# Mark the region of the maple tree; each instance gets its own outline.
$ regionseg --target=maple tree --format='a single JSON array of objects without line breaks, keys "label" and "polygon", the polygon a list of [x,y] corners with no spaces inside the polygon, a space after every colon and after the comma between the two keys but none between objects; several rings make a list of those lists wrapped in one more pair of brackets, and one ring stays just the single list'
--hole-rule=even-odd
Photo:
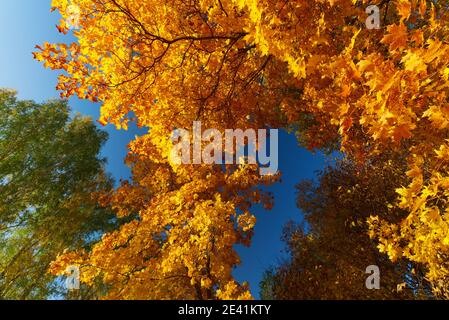
[{"label": "maple tree", "polygon": [[267,200],[258,187],[262,183],[274,182],[276,177],[260,177],[252,167],[176,166],[168,160],[172,143],[170,137],[174,128],[190,128],[193,121],[200,120],[205,127],[223,130],[227,128],[299,127],[299,137],[310,149],[334,146],[336,141],[347,157],[362,163],[383,152],[401,152],[406,147],[408,181],[398,187],[398,206],[409,213],[404,219],[393,223],[381,218],[381,212],[370,212],[370,235],[379,241],[379,249],[393,261],[403,258],[426,266],[426,275],[437,296],[447,297],[449,238],[447,198],[448,124],[448,1],[404,0],[383,0],[377,3],[382,13],[381,30],[368,30],[365,25],[367,1],[343,0],[280,1],[264,0],[132,1],[116,0],[53,0],[53,7],[64,16],[58,28],[63,33],[69,32],[69,4],[79,7],[78,29],[73,33],[78,40],[71,44],[44,44],[34,56],[46,66],[65,71],[60,75],[58,88],[64,98],[75,94],[82,98],[102,102],[100,122],[126,129],[130,120],[152,130],[131,143],[129,161],[134,171],[133,183],[125,185],[112,197],[118,210],[124,214],[132,207],[139,218],[120,230],[107,236],[92,252],[75,255],[64,255],[55,265],[54,272],[59,272],[73,259],[86,266],[84,279],[87,283],[99,275],[115,285],[110,297],[124,298],[143,297],[249,298],[248,291],[233,280],[231,270],[239,261],[231,246],[243,240],[248,241],[255,219],[250,212],[251,203]]},{"label": "maple tree", "polygon": [[[285,260],[266,271],[261,287],[261,298],[266,299],[397,299],[426,299],[433,298],[431,286],[425,278],[425,269],[423,265],[411,262],[403,258],[393,263],[388,257],[376,248],[376,242],[368,236],[366,220],[373,210],[383,213],[382,218],[392,222],[397,222],[407,216],[407,212],[397,207],[393,210],[389,209],[397,197],[395,186],[406,180],[403,171],[407,164],[403,157],[382,154],[363,166],[346,159],[340,160],[333,166],[320,173],[318,182],[306,180],[297,185],[297,204],[306,218],[300,225],[293,222],[287,223],[283,236],[289,255]],[[366,268],[373,265],[380,267],[380,289],[368,290],[365,285],[367,277]]]}]

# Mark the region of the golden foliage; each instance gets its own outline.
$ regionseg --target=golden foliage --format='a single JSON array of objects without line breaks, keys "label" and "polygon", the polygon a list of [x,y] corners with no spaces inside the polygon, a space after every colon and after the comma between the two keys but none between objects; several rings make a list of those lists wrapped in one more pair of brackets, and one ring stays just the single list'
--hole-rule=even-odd
[{"label": "golden foliage", "polygon": [[[103,269],[104,278],[115,285],[110,297],[132,298],[137,297],[182,297],[211,298],[249,297],[244,288],[235,284],[230,271],[239,260],[232,247],[234,243],[247,241],[245,235],[253,228],[254,220],[248,212],[251,203],[265,199],[253,188],[276,179],[261,179],[250,167],[221,169],[213,166],[174,167],[167,160],[171,146],[170,135],[173,128],[189,128],[194,120],[201,120],[205,126],[218,129],[237,128],[286,127],[297,122],[303,114],[312,115],[315,124],[306,131],[310,148],[318,148],[337,136],[341,142],[341,150],[358,161],[369,161],[370,156],[407,147],[409,186],[398,186],[398,206],[409,211],[409,216],[399,223],[391,224],[371,217],[371,236],[379,239],[379,248],[393,259],[403,257],[427,265],[429,277],[439,294],[448,294],[441,285],[448,282],[449,228],[447,147],[449,118],[448,97],[449,56],[447,3],[421,0],[383,2],[383,30],[369,30],[364,27],[366,1],[338,0],[280,1],[266,0],[201,0],[190,2],[167,0],[123,1],[72,0],[80,9],[80,28],[73,32],[78,41],[70,45],[45,43],[34,56],[48,67],[63,70],[58,86],[65,98],[74,95],[102,103],[100,122],[126,129],[132,113],[139,126],[151,128],[150,132],[131,144],[131,161],[134,171],[134,184],[123,186],[112,198],[120,214],[138,214],[139,219],[113,234],[106,235],[84,262]],[[53,5],[63,16],[59,29],[64,33],[68,31],[66,20],[68,0],[54,0]],[[185,281],[165,281],[172,277],[186,277]],[[87,274],[97,276],[99,270]],[[246,212],[239,219],[237,212]]]}]

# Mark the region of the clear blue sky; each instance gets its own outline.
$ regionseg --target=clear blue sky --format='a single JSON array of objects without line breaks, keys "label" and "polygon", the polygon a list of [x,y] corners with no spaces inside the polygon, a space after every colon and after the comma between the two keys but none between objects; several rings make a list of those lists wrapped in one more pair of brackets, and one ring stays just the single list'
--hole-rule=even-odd
[{"label": "clear blue sky", "polygon": [[[41,44],[45,42],[57,42],[68,41],[68,37],[60,35],[55,28],[58,18],[58,13],[50,13],[50,0],[16,0],[12,1],[0,0],[0,42],[2,46],[0,53],[0,87],[6,87],[16,89],[21,99],[32,99],[40,102],[52,98],[59,97],[55,89],[57,72],[44,69],[42,65],[32,59],[32,52],[36,44]],[[282,183],[270,188],[275,197],[275,207],[271,212],[260,209],[256,211],[258,220],[253,241],[253,245],[249,248],[238,248],[243,263],[235,270],[235,275],[239,281],[249,281],[253,295],[258,298],[259,288],[258,284],[264,271],[281,257],[284,246],[280,239],[283,226],[290,219],[301,221],[301,214],[295,204],[295,191],[294,186],[303,179],[315,177],[315,171],[323,168],[326,162],[325,157],[318,155],[313,155],[307,151],[298,147],[294,137],[281,132],[280,137],[279,166],[283,174]],[[127,144],[139,133],[136,127],[131,127],[129,131],[117,131],[112,125],[105,128],[111,137],[102,151],[104,156],[108,158],[108,170],[116,180],[129,177],[129,171],[122,161],[127,152]],[[97,119],[99,112],[99,105],[94,104],[76,99],[71,99],[70,104],[73,110]]]}]

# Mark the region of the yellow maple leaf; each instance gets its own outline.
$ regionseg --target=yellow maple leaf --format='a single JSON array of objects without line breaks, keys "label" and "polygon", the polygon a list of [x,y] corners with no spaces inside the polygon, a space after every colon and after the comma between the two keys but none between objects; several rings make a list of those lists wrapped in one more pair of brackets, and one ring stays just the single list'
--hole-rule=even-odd
[{"label": "yellow maple leaf", "polygon": [[406,26],[402,23],[398,25],[394,24],[387,27],[388,34],[386,34],[383,38],[381,42],[390,46],[390,50],[394,51],[400,49],[402,49],[401,50],[405,48],[407,44],[407,30]]}]

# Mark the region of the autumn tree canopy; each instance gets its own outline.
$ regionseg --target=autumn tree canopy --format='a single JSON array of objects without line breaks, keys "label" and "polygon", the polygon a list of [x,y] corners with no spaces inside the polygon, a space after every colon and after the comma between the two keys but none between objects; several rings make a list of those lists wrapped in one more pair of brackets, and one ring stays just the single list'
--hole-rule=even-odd
[{"label": "autumn tree canopy", "polygon": [[[392,222],[401,221],[407,214],[406,210],[391,207],[397,197],[395,186],[407,178],[402,173],[407,164],[404,158],[382,155],[372,160],[370,164],[361,166],[345,159],[320,173],[318,182],[307,180],[297,185],[297,204],[306,217],[303,224],[287,223],[283,236],[289,254],[287,259],[267,271],[262,282],[261,297],[280,300],[317,299],[423,299],[434,298],[431,285],[425,278],[425,269],[423,265],[402,258],[394,263],[384,254],[379,252],[374,241],[369,236],[366,221],[371,211],[382,212],[382,218]],[[380,272],[380,288],[376,290],[367,290],[365,283],[368,276],[366,272],[367,266],[378,265]]]},{"label": "autumn tree canopy", "polygon": [[[62,255],[52,270],[60,273],[67,264],[76,262],[84,267],[83,280],[88,283],[99,276],[114,288],[108,297],[119,298],[250,298],[246,286],[237,284],[230,273],[239,260],[232,246],[237,243],[248,243],[256,219],[251,212],[251,204],[263,202],[269,207],[272,200],[257,187],[275,181],[277,177],[260,177],[252,166],[178,166],[170,163],[171,133],[175,128],[191,128],[192,121],[199,120],[208,128],[299,128],[300,140],[312,149],[337,145],[349,159],[363,163],[380,154],[400,152],[407,158],[406,181],[396,186],[398,199],[391,205],[408,213],[399,222],[383,219],[385,212],[367,212],[371,235],[379,244],[379,249],[394,262],[404,258],[425,266],[427,279],[432,283],[436,294],[445,295],[449,272],[448,145],[448,88],[449,82],[448,1],[384,0],[376,2],[382,13],[380,30],[367,29],[365,23],[369,1],[343,0],[278,1],[258,0],[135,1],[131,0],[53,0],[53,7],[63,15],[58,31],[68,34],[70,27],[67,21],[76,20],[75,42],[69,45],[44,43],[34,55],[48,67],[62,71],[57,88],[63,97],[77,96],[84,99],[102,102],[100,122],[126,129],[130,120],[135,120],[139,126],[151,128],[148,134],[138,137],[130,145],[129,161],[134,173],[133,182],[125,185],[109,198],[122,216],[134,211],[139,218],[113,233],[109,234],[91,251]],[[77,6],[79,15],[75,20],[68,7]]]}]

